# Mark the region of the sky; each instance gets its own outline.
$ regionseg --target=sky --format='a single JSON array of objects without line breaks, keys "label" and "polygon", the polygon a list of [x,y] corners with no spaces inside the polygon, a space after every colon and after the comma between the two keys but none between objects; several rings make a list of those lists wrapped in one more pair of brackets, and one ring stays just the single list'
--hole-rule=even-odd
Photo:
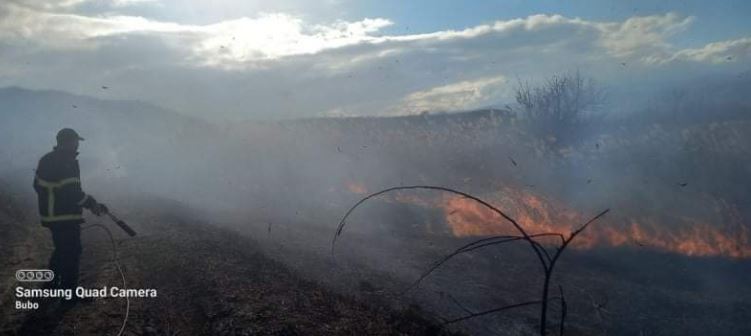
[{"label": "sky", "polygon": [[538,82],[558,73],[581,71],[619,99],[707,78],[749,74],[751,59],[751,1],[450,1],[446,0],[418,1],[282,0],[278,1],[118,0],[6,0],[0,3],[0,87],[13,86],[59,90],[98,98],[140,100],[194,116],[222,120],[283,119],[334,116],[381,116],[464,110],[512,103],[514,87],[521,81]]}]

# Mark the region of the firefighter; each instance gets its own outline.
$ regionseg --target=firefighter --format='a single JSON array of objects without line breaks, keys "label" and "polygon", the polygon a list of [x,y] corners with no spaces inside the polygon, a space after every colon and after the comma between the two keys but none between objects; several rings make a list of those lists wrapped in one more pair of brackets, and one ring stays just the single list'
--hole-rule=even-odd
[{"label": "firefighter", "polygon": [[56,139],[57,143],[53,150],[42,157],[39,161],[34,179],[33,186],[38,196],[38,208],[41,219],[41,224],[50,229],[54,246],[54,250],[49,261],[49,267],[55,274],[54,280],[49,286],[54,288],[75,289],[78,285],[79,262],[81,251],[80,226],[84,221],[82,214],[83,207],[98,216],[108,212],[107,207],[82,191],[80,177],[79,165],[77,160],[79,141],[84,140],[73,129],[65,128],[58,132]]}]

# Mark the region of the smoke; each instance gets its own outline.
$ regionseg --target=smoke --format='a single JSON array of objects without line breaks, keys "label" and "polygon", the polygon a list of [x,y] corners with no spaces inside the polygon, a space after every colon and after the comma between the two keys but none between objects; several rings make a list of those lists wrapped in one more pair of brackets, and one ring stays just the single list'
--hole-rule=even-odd
[{"label": "smoke", "polygon": [[[620,230],[639,217],[677,231],[695,221],[720,230],[745,228],[749,211],[741,201],[748,196],[748,101],[741,92],[751,84],[741,78],[732,85],[720,81],[701,86],[689,85],[653,95],[643,106],[628,115],[598,117],[572,130],[575,140],[562,142],[530,128],[521,110],[482,110],[470,113],[426,115],[388,118],[342,118],[281,121],[215,122],[192,118],[143,103],[128,101],[108,101],[50,91],[32,91],[16,88],[3,89],[0,98],[3,102],[2,175],[23,187],[32,180],[36,160],[54,145],[54,134],[62,127],[72,127],[88,139],[82,143],[79,156],[85,189],[101,199],[139,197],[150,194],[216,213],[239,213],[264,221],[292,221],[303,216],[323,219],[315,224],[328,229],[342,211],[365,192],[406,184],[434,184],[460,189],[501,200],[522,192],[555,203],[584,215],[609,206],[623,219],[611,224]],[[442,225],[451,224],[447,215]]]},{"label": "smoke", "polygon": [[[37,160],[52,148],[57,130],[71,126],[83,136],[79,158],[84,189],[119,213],[137,212],[139,207],[164,206],[154,199],[172,200],[191,212],[176,214],[188,218],[199,213],[253,237],[270,252],[300,270],[329,283],[343,279],[329,276],[328,245],[339,219],[351,205],[366,194],[397,185],[435,185],[461,190],[481,197],[508,212],[534,233],[552,230],[566,234],[583,220],[607,207],[614,210],[573,247],[596,257],[588,262],[597,266],[598,249],[741,259],[751,257],[749,187],[751,147],[748,91],[751,82],[744,77],[684,85],[633,100],[642,102],[627,113],[607,113],[621,97],[611,97],[598,116],[574,128],[574,136],[563,143],[532,130],[519,107],[455,113],[383,118],[335,118],[234,122],[196,119],[151,105],[132,101],[109,101],[57,92],[7,88],[0,91],[0,178],[28,197]],[[369,279],[377,287],[395,289],[414,280],[431,260],[472,236],[505,233],[508,225],[462,200],[431,192],[402,192],[376,199],[353,214],[337,248],[337,263],[349,271],[348,280]],[[726,274],[704,274],[695,281],[719,294],[728,291]],[[446,275],[443,282],[468,284],[491,278],[493,273],[478,272],[476,279],[462,282]],[[458,298],[482,303],[481,293],[469,292]],[[472,263],[487,264],[486,259],[471,259]],[[352,271],[354,264],[370,271]],[[506,285],[525,281],[517,278]]]}]

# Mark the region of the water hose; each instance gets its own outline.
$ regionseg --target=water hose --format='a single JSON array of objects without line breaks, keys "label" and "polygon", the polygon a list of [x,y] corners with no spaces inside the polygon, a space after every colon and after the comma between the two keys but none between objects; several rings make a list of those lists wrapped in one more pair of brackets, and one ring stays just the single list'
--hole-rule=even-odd
[{"label": "water hose", "polygon": [[[107,234],[111,242],[113,257],[113,262],[121,277],[123,289],[127,289],[124,273],[120,264],[115,241],[112,232],[106,226],[99,224],[93,224],[82,227],[83,230],[95,227],[98,227],[104,230]],[[107,211],[107,215],[122,229],[132,237],[136,235],[136,232],[129,227],[125,222],[119,219]],[[123,333],[129,317],[130,305],[130,301],[128,296],[125,296],[126,302],[125,315],[122,323],[116,336],[121,336]]]}]

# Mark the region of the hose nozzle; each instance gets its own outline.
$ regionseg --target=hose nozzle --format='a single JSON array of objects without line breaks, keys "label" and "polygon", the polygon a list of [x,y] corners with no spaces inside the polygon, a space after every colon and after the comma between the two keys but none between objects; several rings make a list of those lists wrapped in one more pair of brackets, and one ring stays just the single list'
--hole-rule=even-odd
[{"label": "hose nozzle", "polygon": [[136,232],[123,221],[118,218],[108,211],[107,214],[109,218],[113,221],[124,231],[131,237],[136,236]]}]

